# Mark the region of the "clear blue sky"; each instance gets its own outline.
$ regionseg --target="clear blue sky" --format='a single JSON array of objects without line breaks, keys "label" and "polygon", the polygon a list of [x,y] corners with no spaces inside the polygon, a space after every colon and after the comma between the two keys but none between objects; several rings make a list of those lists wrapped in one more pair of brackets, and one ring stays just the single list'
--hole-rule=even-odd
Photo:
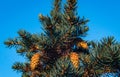
[{"label": "clear blue sky", "polygon": [[[52,1],[53,0],[0,0],[0,24],[1,28],[0,33],[0,50],[1,54],[0,59],[0,77],[21,77],[19,73],[17,73],[11,69],[12,64],[16,61],[19,61],[24,62],[24,59],[16,53],[14,48],[10,49],[6,48],[3,44],[3,40],[4,41],[9,37],[14,37],[18,36],[16,32],[20,29],[24,29],[32,33],[40,33],[41,31],[40,27],[41,25],[38,19],[38,14],[41,13],[45,15],[49,14],[49,12],[52,7],[51,5]],[[79,1],[78,6],[78,13],[80,16],[84,16],[89,19],[90,19],[90,23],[89,21],[88,25],[90,27],[90,31],[88,32],[88,36],[84,39],[91,40],[98,40],[103,37],[113,35],[119,42],[120,40],[120,4],[120,0],[77,0]]]}]

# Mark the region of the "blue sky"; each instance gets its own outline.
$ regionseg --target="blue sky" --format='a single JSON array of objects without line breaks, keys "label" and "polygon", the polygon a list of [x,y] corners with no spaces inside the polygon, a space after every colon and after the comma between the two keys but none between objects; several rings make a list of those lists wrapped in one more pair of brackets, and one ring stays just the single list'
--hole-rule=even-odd
[{"label": "blue sky", "polygon": [[[16,53],[14,48],[10,49],[6,48],[6,46],[2,43],[8,38],[12,38],[18,36],[16,32],[20,29],[24,29],[32,33],[40,33],[41,31],[40,27],[41,25],[38,19],[38,14],[43,13],[41,14],[47,15],[52,7],[51,2],[52,4],[52,0],[0,0],[0,23],[1,27],[0,34],[1,35],[0,40],[0,50],[1,54],[0,59],[0,77],[21,77],[19,73],[17,73],[11,69],[12,64],[16,61],[20,61],[23,62],[25,61],[23,57],[22,57],[17,54]],[[120,0],[78,0],[78,13],[81,17],[84,16],[89,19],[90,19],[90,23],[89,21],[88,25],[90,28],[90,32],[89,30],[88,35],[85,39],[90,40],[98,40],[101,38],[105,36],[111,36],[109,35],[115,36],[115,37],[119,42],[120,40],[120,4]]]}]

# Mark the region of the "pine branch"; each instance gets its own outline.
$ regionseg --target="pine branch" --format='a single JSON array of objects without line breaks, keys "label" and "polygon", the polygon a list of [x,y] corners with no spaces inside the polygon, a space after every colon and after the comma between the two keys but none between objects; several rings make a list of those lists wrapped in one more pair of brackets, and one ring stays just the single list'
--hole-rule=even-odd
[{"label": "pine branch", "polygon": [[93,42],[93,50],[91,52],[93,53],[91,54],[97,63],[97,65],[95,66],[97,66],[103,69],[103,70],[107,70],[107,68],[105,68],[106,66],[109,67],[109,71],[112,72],[117,71],[118,67],[119,69],[119,65],[118,61],[120,60],[120,56],[118,55],[120,55],[119,50],[120,52],[119,47],[120,44],[116,42],[116,41],[113,37],[109,37],[107,38],[103,38],[99,43],[95,44]]},{"label": "pine branch", "polygon": [[51,13],[50,13],[55,26],[56,23],[60,23],[61,19],[60,15],[61,13],[61,0],[54,0],[54,4],[52,5],[54,5],[52,11],[51,9]]},{"label": "pine branch", "polygon": [[23,63],[17,62],[13,64],[12,69],[13,69],[18,72],[24,72],[22,73],[30,71],[29,63]]}]

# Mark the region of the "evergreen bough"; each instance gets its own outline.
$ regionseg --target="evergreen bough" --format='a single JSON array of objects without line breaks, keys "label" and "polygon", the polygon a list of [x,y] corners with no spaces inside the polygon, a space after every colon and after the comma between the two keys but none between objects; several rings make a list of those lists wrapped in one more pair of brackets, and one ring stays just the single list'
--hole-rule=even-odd
[{"label": "evergreen bough", "polygon": [[46,16],[39,14],[39,17],[44,33],[38,34],[32,34],[24,30],[19,30],[18,33],[19,36],[12,39],[11,38],[9,39],[4,42],[7,47],[14,47],[16,48],[16,52],[27,58],[25,59],[27,59],[25,63],[17,62],[13,64],[12,68],[17,71],[22,73],[22,77],[98,77],[102,75],[102,74],[111,73],[118,73],[119,75],[120,67],[120,43],[116,41],[113,37],[108,37],[104,38],[99,42],[89,41],[85,41],[85,40],[81,38],[86,36],[89,29],[87,25],[87,23],[89,20],[83,17],[78,16],[76,8],[77,8],[77,0],[67,0],[63,7],[62,4],[61,6],[62,2],[61,0],[54,0],[53,8],[50,13],[50,15]]}]

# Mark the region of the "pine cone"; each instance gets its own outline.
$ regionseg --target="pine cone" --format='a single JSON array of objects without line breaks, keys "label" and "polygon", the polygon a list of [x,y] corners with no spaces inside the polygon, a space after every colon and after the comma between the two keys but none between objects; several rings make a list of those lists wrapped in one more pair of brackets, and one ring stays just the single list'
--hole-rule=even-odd
[{"label": "pine cone", "polygon": [[82,41],[83,42],[78,42],[77,45],[77,47],[80,47],[84,49],[88,49],[88,46],[86,42]]},{"label": "pine cone", "polygon": [[40,53],[36,53],[32,56],[30,64],[31,70],[33,70],[40,64],[40,60],[41,54]]},{"label": "pine cone", "polygon": [[77,53],[75,52],[71,52],[70,55],[70,59],[72,63],[75,68],[78,68],[79,64],[79,57]]}]

